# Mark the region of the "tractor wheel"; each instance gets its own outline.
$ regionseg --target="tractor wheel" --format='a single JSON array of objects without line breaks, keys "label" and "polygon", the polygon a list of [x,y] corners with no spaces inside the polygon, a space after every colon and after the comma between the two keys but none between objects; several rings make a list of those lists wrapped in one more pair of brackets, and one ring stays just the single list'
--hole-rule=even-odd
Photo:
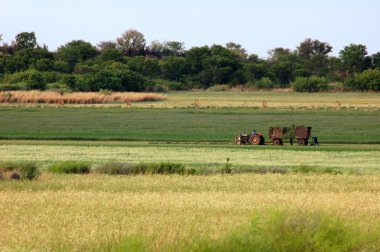
[{"label": "tractor wheel", "polygon": [[260,145],[261,143],[261,139],[259,135],[252,135],[250,139],[251,144],[256,145]]},{"label": "tractor wheel", "polygon": [[308,144],[308,143],[307,139],[304,139],[300,138],[302,139],[297,139],[298,143],[298,145],[300,145],[304,146]]},{"label": "tractor wheel", "polygon": [[276,145],[282,145],[282,141],[279,139],[275,138],[274,140],[273,138],[273,144]]},{"label": "tractor wheel", "polygon": [[240,138],[241,137],[237,137],[235,140],[235,144],[237,145],[241,145],[242,144]]}]

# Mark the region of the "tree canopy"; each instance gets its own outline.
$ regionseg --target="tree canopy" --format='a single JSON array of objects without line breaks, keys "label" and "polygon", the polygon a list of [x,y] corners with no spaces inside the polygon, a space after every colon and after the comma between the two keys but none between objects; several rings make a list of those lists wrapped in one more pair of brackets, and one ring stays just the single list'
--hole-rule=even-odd
[{"label": "tree canopy", "polygon": [[329,43],[307,37],[294,49],[279,47],[268,50],[268,58],[261,58],[255,54],[248,54],[243,46],[232,41],[224,45],[199,46],[187,49],[182,41],[163,41],[153,40],[150,44],[146,43],[144,34],[132,28],[114,40],[102,41],[95,46],[85,40],[73,40],[61,46],[55,51],[49,51],[47,47],[38,45],[35,32],[23,32],[16,35],[14,41],[9,44],[3,42],[0,46],[0,90],[35,89],[56,89],[94,91],[105,89],[121,91],[132,91],[201,88],[207,88],[213,85],[224,84],[231,86],[243,85],[254,88],[293,87],[296,91],[303,88],[307,91],[326,90],[326,83],[340,81],[347,89],[372,90],[379,91],[378,85],[380,64],[380,52],[368,56],[366,45],[350,44],[339,52],[339,57],[329,56],[333,49]]}]

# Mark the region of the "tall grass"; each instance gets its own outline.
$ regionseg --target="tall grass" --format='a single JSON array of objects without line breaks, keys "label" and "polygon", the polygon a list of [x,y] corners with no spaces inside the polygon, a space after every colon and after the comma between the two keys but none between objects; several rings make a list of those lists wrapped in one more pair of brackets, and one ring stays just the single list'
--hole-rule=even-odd
[{"label": "tall grass", "polygon": [[240,229],[216,240],[205,240],[195,245],[195,247],[184,249],[191,251],[263,251],[271,252],[280,251],[376,251],[380,245],[380,237],[376,230],[363,229],[353,223],[343,219],[335,215],[327,213],[323,211],[316,211],[308,212],[301,209],[294,211],[275,209],[274,210],[255,214],[248,226]]},{"label": "tall grass", "polygon": [[33,103],[56,104],[88,104],[109,103],[122,102],[126,103],[133,102],[158,101],[168,99],[164,95],[152,93],[119,92],[110,93],[102,92],[81,92],[65,93],[61,94],[57,92],[47,91],[10,91],[6,92],[0,92],[0,103]]}]

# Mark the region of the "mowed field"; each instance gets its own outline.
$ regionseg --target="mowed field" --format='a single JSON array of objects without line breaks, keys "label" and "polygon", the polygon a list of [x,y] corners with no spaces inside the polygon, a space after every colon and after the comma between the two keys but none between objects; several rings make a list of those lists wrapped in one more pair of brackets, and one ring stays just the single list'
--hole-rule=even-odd
[{"label": "mowed field", "polygon": [[[20,181],[0,180],[0,250],[5,251],[68,251],[324,251],[379,251],[380,244],[380,115],[378,94],[306,94],[263,92],[187,92],[167,94],[168,100],[145,103],[133,103],[131,109],[117,104],[97,106],[4,105],[0,107],[0,162],[20,162],[33,161],[43,172],[36,181]],[[267,138],[267,127],[291,124],[313,126],[312,133],[318,136],[321,146],[290,146],[288,142],[283,146],[235,146],[232,139],[242,130],[250,131],[254,128]],[[171,162],[182,164],[204,175],[104,175],[96,173],[97,167],[108,162],[119,162],[129,164]],[[91,164],[93,172],[87,175],[55,174],[48,172],[50,164],[63,161],[84,161]],[[232,166],[232,174],[220,174],[225,165],[227,158]],[[262,100],[267,100],[267,108],[262,107]],[[191,104],[198,99],[197,106]]]}]

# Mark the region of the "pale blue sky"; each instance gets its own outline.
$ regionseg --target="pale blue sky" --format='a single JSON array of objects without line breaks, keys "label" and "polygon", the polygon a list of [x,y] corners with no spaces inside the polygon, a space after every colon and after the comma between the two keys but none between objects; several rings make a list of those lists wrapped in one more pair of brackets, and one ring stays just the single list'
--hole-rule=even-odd
[{"label": "pale blue sky", "polygon": [[250,53],[255,53],[262,57],[267,57],[267,50],[277,47],[286,47],[294,50],[300,42],[309,37],[330,43],[333,47],[333,55],[337,55],[343,47],[352,43],[361,43],[366,45],[370,54],[380,51],[380,0],[316,0],[312,1],[292,0],[283,1],[279,0],[194,0],[190,1],[160,0],[131,1],[113,0],[102,1],[98,0],[0,0],[0,31],[3,35],[4,42],[11,42],[18,33],[25,31],[36,33],[38,43],[47,45],[52,50],[74,39],[82,39],[90,42],[95,45],[100,41],[113,40],[131,27],[143,32],[148,43],[156,39],[160,41],[171,40],[181,41],[185,43],[186,48],[198,46],[217,44],[224,44],[231,41],[241,44]]}]

